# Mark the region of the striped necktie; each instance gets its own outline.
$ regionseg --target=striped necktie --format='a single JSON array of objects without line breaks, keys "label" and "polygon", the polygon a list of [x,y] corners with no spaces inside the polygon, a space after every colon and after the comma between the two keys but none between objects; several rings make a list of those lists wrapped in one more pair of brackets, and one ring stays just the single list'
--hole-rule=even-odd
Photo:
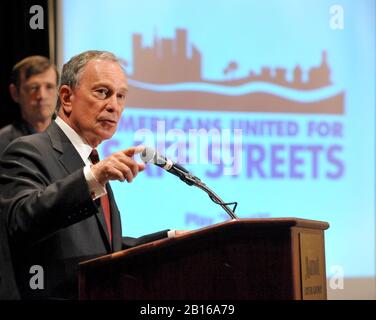
[{"label": "striped necktie", "polygon": [[[110,206],[109,199],[107,194],[106,194],[100,197],[100,199],[101,205],[104,213],[105,221],[107,226],[107,230],[109,235],[110,241],[111,246],[112,244],[112,235]],[[93,164],[95,164],[99,162],[100,161],[99,156],[99,155],[96,149],[93,149],[89,157],[89,158]]]}]

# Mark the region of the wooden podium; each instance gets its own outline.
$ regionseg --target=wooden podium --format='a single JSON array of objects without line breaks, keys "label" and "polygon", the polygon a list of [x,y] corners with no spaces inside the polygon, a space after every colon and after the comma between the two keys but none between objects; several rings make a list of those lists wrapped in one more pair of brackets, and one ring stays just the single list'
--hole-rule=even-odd
[{"label": "wooden podium", "polygon": [[232,300],[237,299],[326,299],[326,285],[324,231],[330,226],[326,222],[289,218],[275,218],[271,219],[242,219],[225,222],[187,233],[176,238],[160,240],[85,262],[80,264],[79,285],[79,299],[122,299],[127,300],[142,299],[195,299],[199,300],[208,299]]}]

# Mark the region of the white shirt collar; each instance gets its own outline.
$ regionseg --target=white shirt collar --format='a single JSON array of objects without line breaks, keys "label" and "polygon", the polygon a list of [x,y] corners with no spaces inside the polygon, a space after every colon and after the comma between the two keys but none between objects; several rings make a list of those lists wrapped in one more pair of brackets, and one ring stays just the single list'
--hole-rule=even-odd
[{"label": "white shirt collar", "polygon": [[81,136],[79,136],[77,132],[72,128],[64,121],[59,117],[58,116],[55,120],[56,123],[62,130],[68,138],[75,148],[84,162],[85,164],[89,164],[90,162],[88,158],[93,148],[83,140]]}]

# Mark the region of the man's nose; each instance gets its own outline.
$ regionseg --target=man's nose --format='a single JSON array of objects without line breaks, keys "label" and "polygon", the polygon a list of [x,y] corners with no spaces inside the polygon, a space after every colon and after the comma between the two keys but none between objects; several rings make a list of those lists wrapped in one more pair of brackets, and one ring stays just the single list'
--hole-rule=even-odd
[{"label": "man's nose", "polygon": [[37,99],[43,99],[47,97],[48,93],[48,91],[46,87],[42,85],[40,86],[39,87],[37,91]]},{"label": "man's nose", "polygon": [[106,106],[107,111],[112,112],[118,111],[121,110],[121,106],[122,107],[118,100],[116,94],[112,95],[108,101],[107,105]]}]

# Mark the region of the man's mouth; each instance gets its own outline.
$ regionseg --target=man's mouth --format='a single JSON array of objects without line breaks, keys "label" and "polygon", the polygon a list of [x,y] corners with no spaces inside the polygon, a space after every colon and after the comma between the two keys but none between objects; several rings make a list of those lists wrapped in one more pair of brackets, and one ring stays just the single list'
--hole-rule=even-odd
[{"label": "man's mouth", "polygon": [[103,122],[110,125],[117,125],[117,121],[110,119],[100,119],[99,121]]},{"label": "man's mouth", "polygon": [[46,107],[50,108],[52,106],[50,104],[46,103],[40,103],[36,104],[36,107],[39,108],[48,108]]}]

